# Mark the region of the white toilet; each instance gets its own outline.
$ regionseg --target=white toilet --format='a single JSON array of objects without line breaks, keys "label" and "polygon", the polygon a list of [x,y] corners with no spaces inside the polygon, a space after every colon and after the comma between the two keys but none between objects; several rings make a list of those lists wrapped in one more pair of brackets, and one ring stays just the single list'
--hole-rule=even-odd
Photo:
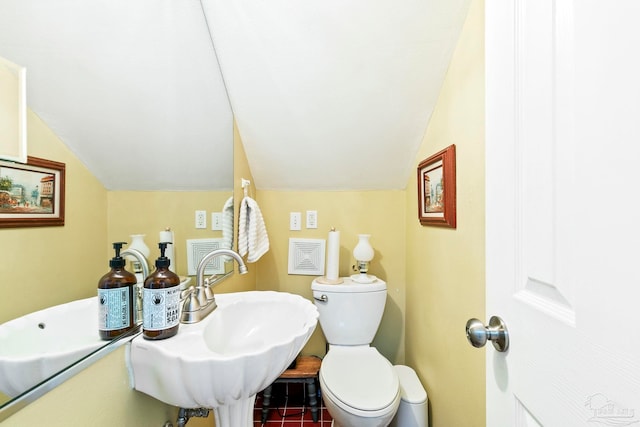
[{"label": "white toilet", "polygon": [[351,278],[344,278],[342,284],[323,284],[313,280],[312,287],[314,300],[319,312],[320,325],[329,344],[329,350],[323,360],[319,375],[320,386],[325,404],[334,421],[334,427],[385,427],[391,423],[401,402],[401,390],[400,381],[397,371],[391,363],[374,348],[370,346],[379,326],[385,306],[387,290],[385,282],[378,279],[371,284],[355,283]]}]

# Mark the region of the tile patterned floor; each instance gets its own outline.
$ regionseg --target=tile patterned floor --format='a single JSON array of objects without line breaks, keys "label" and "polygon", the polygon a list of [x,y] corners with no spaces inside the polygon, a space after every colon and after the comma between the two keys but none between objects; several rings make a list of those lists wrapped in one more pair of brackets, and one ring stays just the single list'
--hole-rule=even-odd
[{"label": "tile patterned floor", "polygon": [[266,423],[261,424],[262,406],[262,395],[260,392],[257,396],[254,408],[254,427],[331,427],[332,418],[319,398],[320,405],[318,415],[318,422],[313,422],[310,409],[304,402],[307,402],[304,389],[303,384],[291,383],[279,383],[274,385],[269,414]]}]

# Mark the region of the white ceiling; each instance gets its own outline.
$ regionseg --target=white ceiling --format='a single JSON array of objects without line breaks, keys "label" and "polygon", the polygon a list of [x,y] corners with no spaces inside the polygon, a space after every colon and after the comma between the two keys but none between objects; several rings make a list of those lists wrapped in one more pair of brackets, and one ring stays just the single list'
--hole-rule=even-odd
[{"label": "white ceiling", "polygon": [[0,56],[27,67],[28,104],[109,190],[187,190],[230,189],[232,185],[232,109],[240,131],[256,186],[261,189],[343,190],[348,189],[403,189],[415,168],[414,161],[471,0],[326,0],[315,2],[233,0],[0,0]]}]

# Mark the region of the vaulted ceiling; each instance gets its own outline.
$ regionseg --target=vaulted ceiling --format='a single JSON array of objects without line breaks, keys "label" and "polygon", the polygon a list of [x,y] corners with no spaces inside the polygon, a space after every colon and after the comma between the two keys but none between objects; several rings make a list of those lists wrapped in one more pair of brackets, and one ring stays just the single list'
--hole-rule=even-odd
[{"label": "vaulted ceiling", "polygon": [[257,188],[265,189],[345,190],[350,189],[403,189],[414,168],[413,162],[438,95],[469,4],[469,0],[326,0],[319,2],[232,0],[0,0],[0,56],[27,67],[28,104],[109,190],[183,190],[230,189],[232,185],[232,125],[235,117]]}]

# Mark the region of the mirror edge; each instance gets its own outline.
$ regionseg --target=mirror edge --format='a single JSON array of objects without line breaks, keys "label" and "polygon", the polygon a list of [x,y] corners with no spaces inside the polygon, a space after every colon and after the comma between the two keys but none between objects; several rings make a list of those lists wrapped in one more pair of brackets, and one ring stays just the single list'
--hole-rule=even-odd
[{"label": "mirror edge", "polygon": [[23,164],[27,162],[27,109],[26,86],[26,67],[18,65],[0,56],[0,66],[4,67],[12,74],[16,76],[17,84],[17,95],[18,99],[17,112],[18,123],[16,147],[12,147],[10,155],[1,151],[5,150],[0,150],[0,159],[17,162]]}]

